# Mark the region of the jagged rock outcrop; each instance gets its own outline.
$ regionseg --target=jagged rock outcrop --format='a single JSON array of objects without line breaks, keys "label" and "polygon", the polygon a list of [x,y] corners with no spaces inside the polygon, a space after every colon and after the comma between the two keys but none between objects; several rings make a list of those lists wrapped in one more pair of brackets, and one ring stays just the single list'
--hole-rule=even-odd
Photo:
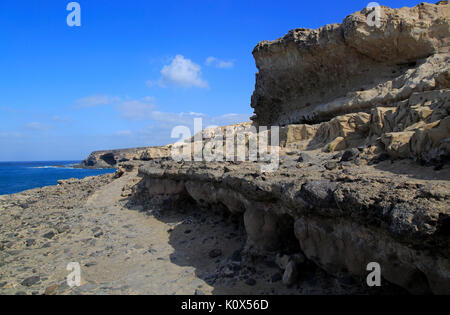
[{"label": "jagged rock outcrop", "polygon": [[[166,156],[128,165],[129,170],[138,167],[142,180],[134,189],[133,197],[145,203],[164,200],[164,204],[179,208],[191,204],[209,210],[221,210],[243,217],[247,234],[247,253],[263,254],[287,251],[308,259],[336,277],[349,276],[362,280],[367,274],[367,265],[373,261],[382,265],[382,278],[413,293],[450,294],[450,168],[450,121],[449,28],[450,6],[446,0],[435,5],[423,3],[413,8],[392,9],[383,7],[380,28],[369,27],[365,21],[370,11],[366,9],[351,15],[340,25],[329,25],[317,30],[296,29],[277,41],[260,43],[253,51],[259,71],[252,103],[256,113],[253,122],[230,126],[228,130],[234,135],[244,131],[247,152],[250,138],[257,135],[259,126],[280,126],[280,167],[272,173],[261,172],[263,161],[200,162],[174,161]],[[200,149],[227,147],[221,136],[226,134],[227,127],[203,130]],[[293,284],[301,264],[287,257],[283,279],[286,284]],[[193,147],[199,139],[192,138],[184,141]]]},{"label": "jagged rock outcrop", "polygon": [[[143,147],[141,148],[135,148],[123,149],[111,150],[95,151],[90,154],[87,158],[80,163],[79,167],[84,168],[101,169],[116,168],[121,163],[140,159],[148,150],[152,149]],[[160,151],[159,147],[156,151]]]},{"label": "jagged rock outcrop", "polygon": [[[281,250],[296,238],[305,256],[333,275],[365,277],[367,265],[372,261],[382,265],[384,279],[407,289],[413,293],[427,293],[448,294],[450,290],[450,253],[449,248],[450,192],[448,187],[449,169],[434,172],[420,179],[412,179],[405,175],[392,175],[385,169],[391,167],[391,161],[383,162],[376,167],[366,165],[358,166],[353,162],[346,162],[330,153],[315,152],[306,162],[299,165],[297,156],[283,156],[280,169],[272,174],[261,174],[258,163],[200,163],[192,162],[174,163],[169,160],[154,160],[138,169],[143,179],[135,189],[135,196],[148,200],[163,196],[173,201],[180,200],[178,207],[184,207],[190,199],[198,206],[208,209],[223,209],[237,215],[243,215],[248,236],[247,250],[259,253]],[[398,167],[404,166],[413,173],[414,161],[399,161]],[[325,166],[328,161],[333,161],[339,166],[333,171],[328,171]],[[367,152],[356,153],[363,159]]]},{"label": "jagged rock outcrop", "polygon": [[367,19],[371,11],[366,9],[348,16],[342,24],[328,25],[316,30],[298,29],[290,31],[285,37],[270,42],[265,41],[258,44],[253,52],[259,71],[256,78],[256,87],[252,99],[252,106],[255,110],[254,121],[256,125],[284,125],[282,143],[291,149],[304,150],[321,148],[325,150],[338,151],[365,145],[376,145],[394,158],[411,158],[424,162],[448,160],[450,136],[449,126],[450,100],[449,42],[450,38],[450,5],[447,0],[434,4],[422,3],[412,8],[391,9],[382,6],[380,26],[369,26]]},{"label": "jagged rock outcrop", "polygon": [[260,125],[285,125],[299,123],[316,123],[326,121],[338,115],[366,111],[379,106],[396,107],[398,103],[408,99],[413,93],[439,89],[446,89],[450,87],[449,70],[450,6],[446,0],[436,4],[422,3],[413,8],[392,9],[382,6],[380,27],[368,26],[367,19],[371,9],[365,9],[347,17],[342,24],[334,24],[325,26],[316,30],[304,29],[296,29],[291,31],[284,37],[274,41],[265,41],[258,44],[253,52],[259,72],[256,77],[256,87],[252,99],[252,106],[255,110],[253,121]]},{"label": "jagged rock outcrop", "polygon": [[[328,121],[316,124],[292,124],[281,127],[279,140],[282,151],[289,152],[295,152],[320,149],[324,151],[335,152],[357,147],[372,146],[377,148],[373,153],[385,152],[393,158],[409,158],[426,163],[435,162],[440,163],[450,160],[450,89],[440,89],[431,91],[413,93],[409,98],[399,103],[394,107],[377,107],[368,112],[356,112],[335,117]],[[203,136],[202,149],[219,142],[220,146],[226,148],[226,142],[221,139],[217,140],[217,135],[225,136],[228,129],[232,135],[243,131],[254,136],[258,131],[257,126],[249,122],[231,126],[205,130]],[[192,138],[186,141],[194,143]],[[248,138],[246,144],[248,148]]]},{"label": "jagged rock outcrop", "polygon": [[281,143],[291,150],[301,150],[320,149],[331,151],[339,151],[362,146],[378,146],[380,150],[385,150],[392,158],[410,158],[420,161],[447,161],[450,156],[449,146],[450,132],[450,89],[414,93],[406,100],[401,102],[395,107],[379,107],[372,109],[370,113],[359,112],[336,117],[327,122],[314,125],[289,125],[282,128]]},{"label": "jagged rock outcrop", "polygon": [[171,156],[171,151],[172,145],[166,145],[168,146],[156,147],[150,147],[145,149],[140,152],[139,151],[138,159],[144,161],[148,161],[153,159],[157,159]]}]

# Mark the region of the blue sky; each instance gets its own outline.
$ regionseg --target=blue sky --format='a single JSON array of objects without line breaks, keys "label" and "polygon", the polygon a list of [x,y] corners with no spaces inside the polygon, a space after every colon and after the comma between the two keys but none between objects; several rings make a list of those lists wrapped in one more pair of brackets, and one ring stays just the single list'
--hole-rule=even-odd
[{"label": "blue sky", "polygon": [[[170,0],[164,1],[142,0],[119,1],[107,0],[80,0],[81,12],[81,27],[69,27],[66,22],[68,0],[1,0],[0,5],[0,113],[0,161],[41,160],[72,160],[83,159],[93,150],[167,144],[176,140],[170,138],[170,130],[177,125],[191,125],[194,117],[203,117],[205,125],[224,125],[248,120],[252,113],[250,98],[254,88],[256,67],[251,52],[259,41],[277,39],[295,27],[316,28],[326,24],[339,23],[348,15],[365,7],[371,1],[353,1],[223,0]],[[379,1],[380,4],[393,7],[414,6],[418,1]]]}]

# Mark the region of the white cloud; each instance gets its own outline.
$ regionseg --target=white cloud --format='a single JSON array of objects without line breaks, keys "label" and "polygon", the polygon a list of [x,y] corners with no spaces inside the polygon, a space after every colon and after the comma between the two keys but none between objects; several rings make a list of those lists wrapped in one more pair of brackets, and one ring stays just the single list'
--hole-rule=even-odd
[{"label": "white cloud", "polygon": [[[166,112],[159,110],[155,103],[155,99],[149,96],[138,99],[123,98],[110,96],[106,96],[98,99],[104,100],[104,104],[109,100],[115,100],[115,108],[118,113],[120,118],[132,121],[148,121],[149,126],[137,131],[123,130],[119,130],[110,134],[111,137],[116,136],[122,139],[129,139],[130,143],[138,144],[138,146],[157,145],[163,145],[175,142],[177,140],[170,137],[172,129],[177,126],[185,126],[191,129],[193,134],[194,118],[202,118],[203,129],[213,125],[216,126],[224,126],[249,121],[250,114],[237,114],[233,113],[216,116],[212,116],[204,113],[192,112]],[[108,104],[112,102],[108,101]]]},{"label": "white cloud", "polygon": [[229,113],[231,114],[227,114],[215,117],[211,117],[211,121],[207,124],[212,125],[224,126],[238,123],[249,122],[250,120],[250,115],[248,114],[241,114]]},{"label": "white cloud", "polygon": [[202,118],[202,124],[204,129],[210,126],[220,126],[231,125],[237,123],[248,122],[251,114],[236,114],[232,113],[218,116],[211,116],[203,113],[191,112],[181,112],[177,113],[160,111],[153,102],[153,98],[145,98],[138,100],[130,100],[121,103],[116,107],[122,118],[130,120],[145,120],[149,122],[149,126],[140,130],[133,132],[127,131],[119,131],[115,134],[119,136],[125,136],[135,143],[139,143],[139,146],[154,145],[163,145],[173,143],[179,139],[172,139],[171,136],[172,129],[177,126],[185,126],[191,129],[192,135],[194,131],[193,128],[195,118]]},{"label": "white cloud", "polygon": [[152,115],[152,120],[165,124],[172,126],[180,125],[184,125],[189,127],[193,125],[195,118],[202,118],[204,128],[211,125],[223,126],[237,123],[248,122],[250,115],[244,114],[227,114],[219,116],[210,116],[205,114],[199,113],[182,113],[172,113],[155,111]]},{"label": "white cloud", "polygon": [[157,145],[164,145],[176,142],[180,139],[171,138],[171,134],[174,127],[179,126],[186,126],[191,130],[191,134],[194,135],[194,118],[202,118],[202,129],[212,126],[222,126],[249,121],[250,115],[242,114],[229,114],[218,116],[210,116],[205,114],[195,113],[174,113],[156,112],[154,118],[156,123],[137,132],[135,135],[143,143],[151,143]]},{"label": "white cloud", "polygon": [[172,85],[184,87],[189,87],[208,88],[208,82],[204,80],[201,76],[201,67],[197,64],[188,59],[181,55],[177,55],[172,60],[170,64],[163,67],[161,71],[161,78],[156,82],[152,81],[148,81],[146,85],[151,86],[158,85],[162,87],[165,87],[169,85]]},{"label": "white cloud", "polygon": [[0,132],[0,138],[5,138],[20,137],[22,134],[19,132]]},{"label": "white cloud", "polygon": [[111,97],[107,95],[94,95],[83,98],[76,100],[77,106],[74,108],[79,109],[94,107],[104,105],[109,105],[114,103],[120,101],[120,98],[116,97]]},{"label": "white cloud", "polygon": [[[103,95],[94,95],[76,101],[79,105],[75,109],[90,108],[103,105],[114,105],[116,110],[120,113],[120,117],[130,120],[137,121],[148,120],[152,118],[152,114],[156,107],[154,104],[155,99],[153,97],[149,96],[140,99],[120,98],[122,97]],[[58,116],[53,116],[52,120],[62,122],[67,120]]]},{"label": "white cloud", "polygon": [[70,119],[66,117],[62,117],[58,115],[53,115],[51,119],[56,122],[63,123],[70,123],[71,121]]},{"label": "white cloud", "polygon": [[198,113],[186,113],[182,112],[178,113],[173,113],[157,111],[152,112],[152,120],[166,124],[176,125],[181,124],[188,124],[195,118],[199,117],[203,117],[205,115]]},{"label": "white cloud", "polygon": [[115,135],[120,136],[128,136],[132,135],[132,132],[129,130],[120,130],[116,132]]},{"label": "white cloud", "polygon": [[51,127],[47,125],[42,124],[38,122],[33,122],[29,123],[24,126],[23,127],[28,130],[33,131],[43,131],[51,129]]},{"label": "white cloud", "polygon": [[160,111],[155,104],[155,99],[152,97],[147,97],[140,99],[128,99],[117,104],[116,109],[119,113],[121,118],[136,121],[152,121],[158,124],[172,127],[172,126],[183,125],[189,126],[193,125],[194,118],[202,118],[205,125],[229,125],[249,121],[250,114],[237,114],[233,113],[217,116],[211,116],[203,113],[191,112],[179,112],[177,113]]},{"label": "white cloud", "polygon": [[147,120],[152,118],[152,115],[156,107],[153,103],[153,99],[145,98],[141,100],[127,100],[122,102],[118,104],[116,108],[120,113],[122,117],[131,120],[139,121],[142,120]]},{"label": "white cloud", "polygon": [[206,59],[205,64],[208,66],[214,66],[214,67],[223,69],[232,68],[234,65],[234,61],[224,61],[212,56]]},{"label": "white cloud", "polygon": [[155,98],[151,96],[147,96],[143,98],[144,101],[149,102],[155,102]]}]

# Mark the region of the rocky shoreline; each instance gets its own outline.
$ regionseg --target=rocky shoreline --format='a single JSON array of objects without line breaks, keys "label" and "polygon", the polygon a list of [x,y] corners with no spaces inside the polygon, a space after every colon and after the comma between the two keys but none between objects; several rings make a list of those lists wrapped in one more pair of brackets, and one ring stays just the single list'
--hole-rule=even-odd
[{"label": "rocky shoreline", "polygon": [[[372,165],[356,165],[355,160],[343,161],[341,155],[318,153],[282,156],[280,170],[273,174],[258,174],[258,163],[178,164],[166,159],[147,161],[134,161],[123,164],[123,172],[78,180],[60,181],[58,185],[0,197],[1,228],[0,241],[0,294],[398,294],[417,293],[447,293],[446,282],[433,282],[444,276],[435,273],[447,270],[448,260],[435,261],[436,256],[448,257],[448,237],[445,233],[445,213],[448,209],[448,196],[446,192],[450,170],[448,165],[438,171],[432,166],[413,171],[414,162],[389,160]],[[359,250],[367,249],[363,257],[381,262],[384,271],[382,288],[368,288],[365,284],[365,270],[360,270],[360,277],[355,277],[351,268],[362,267],[353,254],[351,261],[345,260],[351,241],[345,241],[345,249],[334,243],[345,234],[346,222],[351,222],[351,234],[358,235]],[[78,288],[69,288],[66,283],[68,262],[79,262],[82,270],[82,285]],[[415,233],[410,232],[406,214],[393,211],[386,213],[377,212],[390,207],[389,202],[414,216]],[[430,207],[428,221],[418,222],[421,216],[410,200]],[[426,280],[426,286],[416,278],[419,267]],[[295,195],[295,206],[303,204],[304,210],[289,209]],[[289,261],[296,261],[294,272],[287,272]],[[337,195],[348,204],[335,206]],[[350,262],[349,270],[333,269]],[[262,227],[259,210],[263,208],[264,218]],[[390,174],[394,168],[398,173],[394,179]],[[380,239],[384,247],[374,250],[373,246],[379,246]],[[422,253],[411,258],[413,251]],[[377,232],[376,241],[370,237]],[[439,220],[432,224],[430,217]]]},{"label": "rocky shoreline", "polygon": [[[254,163],[235,165],[186,163],[181,165],[158,160],[140,167],[139,172],[143,178],[141,185],[136,187],[136,195],[150,197],[165,196],[171,200],[187,200],[206,209],[223,209],[244,219],[247,236],[246,251],[258,255],[289,250],[285,247],[293,243],[297,252],[336,277],[352,277],[362,279],[367,275],[366,267],[371,262],[379,262],[383,268],[383,278],[414,293],[430,293],[445,294],[449,292],[448,229],[449,194],[448,189],[449,167],[436,171],[432,166],[417,170],[417,164],[411,161],[386,161],[373,165],[352,161],[343,161],[341,155],[318,153],[313,155],[283,156],[279,171],[272,174],[262,174],[258,172],[258,165]],[[396,170],[396,176],[392,176],[392,170]]]},{"label": "rocky shoreline", "polygon": [[166,147],[142,147],[140,148],[134,148],[124,149],[110,150],[96,151],[92,152],[89,156],[78,165],[73,166],[77,168],[92,169],[110,169],[117,168],[120,163],[127,162],[133,160],[147,160],[153,157],[157,157],[159,151],[161,155],[167,155],[164,149]]},{"label": "rocky shoreline", "polygon": [[[260,42],[253,52],[259,70],[251,103],[256,112],[252,122],[205,130],[182,143],[158,147],[93,152],[81,165],[88,168],[117,168],[116,174],[62,182],[58,185],[0,197],[0,293],[7,294],[382,294],[450,294],[450,71],[449,67],[450,5],[447,0],[435,4],[422,3],[412,8],[393,9],[382,7],[381,27],[372,28],[367,25],[368,8],[350,15],[340,24],[328,25],[317,30],[295,29],[279,40]],[[229,131],[232,139],[242,137],[244,152],[249,152],[254,140],[276,132],[262,128],[266,124],[279,126],[279,143],[267,142],[270,153],[278,152],[275,170],[266,171],[268,151],[259,152],[255,161],[240,161],[234,148],[220,136]],[[217,153],[222,148],[232,151],[233,161],[191,162],[192,151],[182,161],[175,161],[170,153],[179,146],[190,148],[200,147],[202,152]],[[78,262],[82,267],[82,286],[71,289],[65,283],[68,262]],[[374,262],[381,267],[382,287],[367,287],[368,266]]]},{"label": "rocky shoreline", "polygon": [[[0,294],[36,295],[111,294],[264,294],[406,294],[404,290],[387,284],[381,288],[370,289],[352,279],[332,277],[313,264],[306,264],[298,276],[298,281],[287,287],[283,282],[283,265],[289,256],[252,256],[245,253],[246,236],[243,222],[239,218],[227,216],[224,212],[207,212],[195,207],[181,207],[169,209],[157,202],[142,204],[133,197],[131,189],[140,179],[133,171],[116,180],[112,174],[78,180],[60,181],[59,185],[36,189],[17,194],[0,197],[0,211],[2,219],[0,233]],[[72,288],[67,285],[66,278],[69,273],[65,268],[69,262],[78,262],[81,267],[81,286]]]}]

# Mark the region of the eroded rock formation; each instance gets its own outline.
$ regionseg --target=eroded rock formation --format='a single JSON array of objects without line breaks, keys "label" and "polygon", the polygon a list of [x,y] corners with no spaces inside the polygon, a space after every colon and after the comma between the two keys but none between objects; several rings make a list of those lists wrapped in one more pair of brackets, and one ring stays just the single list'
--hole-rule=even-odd
[{"label": "eroded rock formation", "polygon": [[[378,170],[370,166],[357,166],[352,162],[345,162],[329,153],[317,153],[309,157],[307,163],[297,163],[298,156],[283,156],[280,170],[272,174],[261,174],[257,163],[247,163],[236,165],[232,163],[178,163],[156,160],[143,166],[139,170],[143,180],[135,189],[136,196],[149,199],[164,196],[170,200],[181,200],[184,206],[189,199],[205,209],[223,209],[237,215],[243,215],[248,236],[247,250],[258,254],[282,250],[297,238],[302,251],[307,257],[332,274],[338,276],[365,276],[368,262],[377,262],[381,264],[384,278],[415,293],[438,293],[445,294],[450,292],[449,233],[450,207],[450,193],[448,187],[449,170],[435,172],[421,179],[411,179],[404,175],[392,175],[384,170],[390,166],[391,160],[381,163]],[[332,160],[338,165],[334,171],[328,171],[325,167]],[[402,167],[413,168],[415,164],[411,161],[403,161]],[[367,153],[358,153],[363,159]]]},{"label": "eroded rock formation", "polygon": [[79,167],[84,168],[102,169],[103,168],[116,168],[121,163],[126,162],[132,160],[137,160],[145,157],[146,152],[147,152],[153,148],[146,148],[144,147],[140,148],[121,149],[113,150],[94,151],[87,158],[80,163]]},{"label": "eroded rock formation", "polygon": [[441,1],[438,5],[423,3],[413,8],[392,9],[382,6],[380,27],[368,26],[367,19],[371,9],[363,10],[347,17],[342,24],[334,24],[325,26],[316,30],[304,29],[296,29],[291,31],[284,37],[274,41],[265,41],[258,44],[253,52],[259,72],[256,77],[256,87],[252,99],[252,106],[255,110],[254,122],[261,125],[284,125],[296,123],[314,123],[326,121],[338,115],[366,111],[379,106],[396,107],[399,102],[407,100],[414,92],[448,88],[450,84],[448,67],[450,28],[449,30],[450,6],[447,1]]},{"label": "eroded rock formation", "polygon": [[[138,161],[123,162],[117,176],[139,167],[141,182],[134,187],[134,198],[144,203],[163,200],[164,204],[179,208],[190,204],[211,211],[224,211],[243,218],[248,238],[245,253],[261,255],[287,252],[291,254],[282,264],[286,270],[283,281],[291,285],[305,258],[337,277],[348,276],[364,281],[368,263],[376,262],[382,265],[382,278],[413,293],[450,294],[450,123],[449,26],[450,6],[446,0],[435,5],[423,3],[413,8],[391,9],[383,6],[381,28],[367,26],[368,9],[348,16],[341,25],[329,25],[317,30],[296,29],[277,41],[259,43],[254,52],[259,71],[252,103],[256,114],[251,123],[230,126],[232,134],[244,129],[251,135],[256,135],[260,126],[280,125],[280,167],[273,173],[261,172],[263,162],[209,162],[173,161],[169,155],[174,146],[150,149],[140,154]],[[217,135],[226,133],[226,127],[202,131],[201,148],[209,148],[218,142],[220,148],[226,142]],[[185,142],[194,148],[196,139],[190,139]]]}]

